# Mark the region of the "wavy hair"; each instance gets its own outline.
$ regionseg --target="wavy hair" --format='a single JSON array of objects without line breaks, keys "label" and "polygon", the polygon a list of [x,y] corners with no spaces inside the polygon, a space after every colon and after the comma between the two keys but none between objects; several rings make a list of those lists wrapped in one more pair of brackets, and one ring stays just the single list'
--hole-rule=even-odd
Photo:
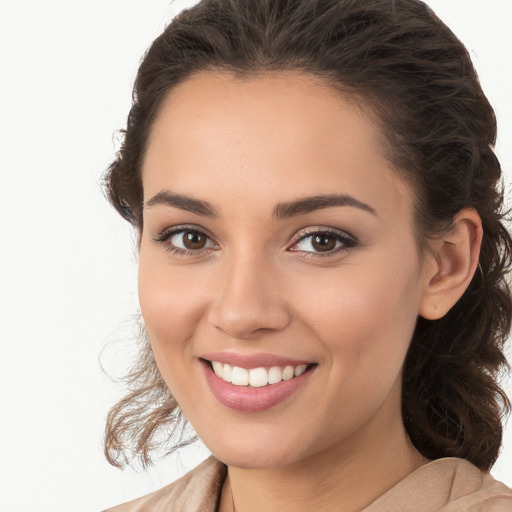
[{"label": "wavy hair", "polygon": [[[502,418],[511,405],[499,384],[500,372],[507,367],[503,349],[511,327],[512,303],[507,277],[511,261],[512,240],[504,225],[503,194],[500,165],[493,150],[496,140],[496,121],[494,112],[482,90],[466,48],[428,6],[418,0],[204,0],[176,16],[145,54],[135,81],[133,100],[120,150],[105,174],[105,188],[111,203],[140,233],[143,229],[141,168],[152,124],[167,93],[194,73],[211,70],[227,72],[239,77],[254,76],[265,72],[296,70],[319,78],[369,109],[379,125],[389,161],[415,192],[415,223],[420,246],[449,227],[458,212],[467,207],[476,209],[482,220],[484,233],[478,269],[464,295],[444,317],[433,321],[419,318],[406,359],[403,374],[402,411],[405,427],[416,448],[428,459],[453,456],[465,458],[486,471],[496,461],[502,441]],[[111,463],[118,466],[139,457],[144,466],[151,462],[151,453],[158,445],[169,452],[190,440],[180,437],[186,421],[158,371],[147,338],[142,335],[139,360],[127,377],[129,394],[110,410],[106,424],[105,453]]]}]

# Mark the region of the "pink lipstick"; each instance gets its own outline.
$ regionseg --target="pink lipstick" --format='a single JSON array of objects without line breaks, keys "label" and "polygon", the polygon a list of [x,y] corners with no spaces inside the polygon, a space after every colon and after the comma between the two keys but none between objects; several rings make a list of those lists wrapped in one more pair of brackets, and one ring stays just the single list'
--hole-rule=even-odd
[{"label": "pink lipstick", "polygon": [[280,403],[304,385],[317,365],[308,361],[287,358],[270,354],[261,354],[243,355],[227,352],[202,355],[201,362],[207,383],[212,393],[220,403],[232,409],[248,412],[254,412],[266,410]]}]

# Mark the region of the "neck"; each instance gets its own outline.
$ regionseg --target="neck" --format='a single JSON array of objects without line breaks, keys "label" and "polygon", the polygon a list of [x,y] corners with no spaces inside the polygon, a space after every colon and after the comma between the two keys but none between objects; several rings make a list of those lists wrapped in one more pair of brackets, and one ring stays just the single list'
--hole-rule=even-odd
[{"label": "neck", "polygon": [[318,512],[340,510],[347,512],[361,511],[410,473],[428,461],[421,456],[410,442],[400,419],[399,425],[394,428],[377,430],[380,425],[369,425],[365,432],[359,432],[340,445],[286,467],[262,469],[246,469],[229,467],[220,507],[220,511],[253,512],[264,510],[268,512],[304,512],[314,510]]}]

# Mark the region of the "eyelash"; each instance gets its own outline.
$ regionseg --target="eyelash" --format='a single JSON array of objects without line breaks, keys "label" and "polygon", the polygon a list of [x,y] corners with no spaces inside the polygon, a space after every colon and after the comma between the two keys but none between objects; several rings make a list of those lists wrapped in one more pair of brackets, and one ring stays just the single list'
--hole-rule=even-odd
[{"label": "eyelash", "polygon": [[167,243],[175,234],[186,233],[198,234],[204,236],[209,240],[213,238],[203,231],[194,227],[184,226],[177,226],[165,230],[158,234],[153,239],[154,241],[163,245],[166,250],[174,254],[181,256],[194,256],[205,252],[211,250],[211,248],[206,249],[194,250],[181,249],[169,243]]},{"label": "eyelash", "polygon": [[306,228],[298,232],[295,240],[292,246],[294,246],[308,238],[313,237],[316,235],[324,236],[326,235],[335,239],[336,242],[340,242],[341,246],[325,253],[310,251],[292,250],[292,252],[302,252],[305,257],[316,257],[325,258],[335,256],[357,246],[358,244],[357,240],[352,236],[342,231],[331,228],[315,228],[317,229]]},{"label": "eyelash", "polygon": [[[316,257],[325,258],[340,254],[358,245],[358,241],[352,236],[342,231],[331,228],[312,229],[307,228],[298,232],[294,241],[292,247],[314,235],[327,236],[333,237],[336,241],[341,243],[341,246],[325,253],[310,251],[293,250],[290,252],[300,252],[304,253],[305,257]],[[183,249],[177,247],[167,242],[173,237],[178,234],[189,233],[205,236],[207,239],[215,244],[210,236],[206,232],[191,226],[176,226],[165,230],[155,236],[153,240],[158,243],[162,244],[167,251],[178,256],[195,256],[212,250],[211,247],[197,250]]]}]

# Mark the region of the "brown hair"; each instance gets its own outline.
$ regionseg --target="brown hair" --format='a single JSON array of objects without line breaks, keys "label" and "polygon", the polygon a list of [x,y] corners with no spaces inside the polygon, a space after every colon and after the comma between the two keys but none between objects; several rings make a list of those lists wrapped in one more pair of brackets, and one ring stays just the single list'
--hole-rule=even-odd
[{"label": "brown hair", "polygon": [[[370,107],[381,128],[392,165],[408,180],[416,194],[416,222],[419,241],[424,241],[447,228],[461,208],[476,208],[482,220],[484,233],[478,270],[463,297],[442,319],[431,321],[419,318],[405,363],[403,382],[403,418],[408,434],[419,451],[429,459],[451,456],[463,457],[483,469],[489,469],[496,460],[502,440],[502,416],[511,405],[498,382],[500,370],[506,368],[503,347],[511,326],[512,301],[506,278],[512,255],[512,241],[503,224],[501,169],[493,150],[496,139],[496,120],[464,46],[422,1],[414,0],[205,0],[179,14],[152,44],[139,68],[123,143],[104,180],[109,199],[122,216],[142,231],[142,193],[141,168],[152,123],[166,93],[191,75],[204,70],[218,70],[249,77],[267,71],[298,70],[317,77]],[[111,410],[107,419],[105,453],[111,464],[119,465],[138,455],[145,466],[150,462],[150,452],[160,443],[170,452],[178,446],[185,421],[157,369],[147,339],[143,336],[139,361],[127,378],[131,392]]]}]

